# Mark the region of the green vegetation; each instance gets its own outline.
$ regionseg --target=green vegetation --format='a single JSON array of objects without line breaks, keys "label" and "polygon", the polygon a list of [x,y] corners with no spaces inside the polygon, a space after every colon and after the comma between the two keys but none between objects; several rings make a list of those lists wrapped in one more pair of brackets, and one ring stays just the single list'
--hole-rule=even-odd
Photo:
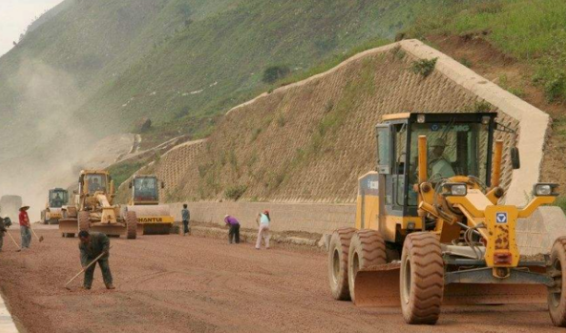
[{"label": "green vegetation", "polygon": [[237,185],[235,186],[229,187],[226,189],[224,194],[226,198],[232,200],[236,201],[244,194],[247,189],[247,186],[243,185]]},{"label": "green vegetation", "polygon": [[263,75],[262,80],[265,83],[271,84],[283,78],[289,74],[290,73],[290,69],[286,66],[271,66],[266,69],[265,70]]},{"label": "green vegetation", "polygon": [[534,72],[533,82],[537,84],[544,90],[549,101],[566,101],[566,2],[562,0],[477,0],[475,1],[460,1],[460,4],[439,7],[435,14],[420,17],[412,28],[408,29],[408,35],[417,38],[424,38],[433,34],[461,35],[472,34],[478,34],[483,36],[501,51],[533,66]]},{"label": "green vegetation", "polygon": [[144,165],[143,162],[137,161],[134,162],[130,161],[126,161],[121,163],[116,164],[107,169],[114,181],[116,189],[125,181],[129,178]]},{"label": "green vegetation", "polygon": [[566,196],[561,196],[556,199],[557,200],[553,203],[553,207],[554,206],[560,207],[566,214]]},{"label": "green vegetation", "polygon": [[423,59],[414,61],[411,68],[412,70],[415,74],[419,74],[425,78],[429,76],[434,70],[438,58],[434,58],[432,59]]}]

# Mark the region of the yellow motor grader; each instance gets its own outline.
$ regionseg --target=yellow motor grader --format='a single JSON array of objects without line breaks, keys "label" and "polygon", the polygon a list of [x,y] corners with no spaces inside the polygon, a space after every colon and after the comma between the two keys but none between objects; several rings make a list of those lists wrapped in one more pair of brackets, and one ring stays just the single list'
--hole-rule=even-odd
[{"label": "yellow motor grader", "polygon": [[160,182],[156,176],[149,175],[147,176],[134,176],[132,180],[129,184],[132,194],[129,204],[126,208],[126,212],[136,212],[138,219],[138,231],[143,234],[169,234],[174,222],[174,217],[170,214],[170,210],[168,205],[159,204],[159,188],[163,189],[166,185],[162,182]]},{"label": "yellow motor grader", "polygon": [[[566,326],[566,293],[562,288],[566,278],[566,238],[556,239],[550,254],[528,257],[520,255],[516,239],[517,219],[529,217],[539,206],[555,201],[557,185],[545,183],[535,184],[530,202],[523,208],[499,203],[506,193],[500,185],[503,149],[503,141],[494,142],[494,132],[497,126],[495,113],[452,114],[429,114],[407,113],[384,116],[381,124],[377,125],[378,165],[376,172],[370,172],[359,179],[356,221],[355,227],[336,230],[331,236],[329,246],[329,280],[333,298],[341,300],[351,299],[358,306],[400,306],[405,321],[410,324],[436,324],[442,304],[496,304],[546,302],[553,322],[557,326]],[[519,168],[518,152],[515,148],[510,150],[513,169]]]},{"label": "yellow motor grader", "polygon": [[65,207],[68,203],[68,191],[64,189],[60,188],[55,188],[50,190],[49,189],[48,200],[44,210],[41,211],[41,221],[45,224],[57,224],[63,218],[63,214]]},{"label": "yellow motor grader", "polygon": [[113,204],[114,192],[114,184],[108,172],[104,170],[84,170],[80,172],[79,183],[79,187],[77,197],[77,216],[60,220],[59,225],[59,230],[63,236],[72,237],[77,233],[84,230],[102,232],[109,236],[126,236],[128,240],[137,238],[137,228],[138,220],[135,212],[127,212],[123,217],[120,213],[120,206]]}]

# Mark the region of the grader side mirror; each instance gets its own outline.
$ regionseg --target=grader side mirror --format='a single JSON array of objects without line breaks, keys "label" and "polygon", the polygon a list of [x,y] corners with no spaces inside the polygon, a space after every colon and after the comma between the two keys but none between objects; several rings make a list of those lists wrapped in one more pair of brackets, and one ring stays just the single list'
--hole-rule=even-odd
[{"label": "grader side mirror", "polygon": [[133,186],[132,181],[131,183],[130,181],[128,185],[128,186],[130,190]]},{"label": "grader side mirror", "polygon": [[520,158],[519,149],[515,147],[511,148],[511,160],[513,170],[520,169]]},{"label": "grader side mirror", "polygon": [[161,188],[164,189],[165,187],[165,183],[163,182],[161,182]]}]

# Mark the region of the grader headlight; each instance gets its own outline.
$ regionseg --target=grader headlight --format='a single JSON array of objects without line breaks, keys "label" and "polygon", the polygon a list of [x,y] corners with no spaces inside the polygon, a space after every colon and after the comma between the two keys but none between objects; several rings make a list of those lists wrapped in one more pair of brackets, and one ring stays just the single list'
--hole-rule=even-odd
[{"label": "grader headlight", "polygon": [[536,196],[556,196],[558,195],[555,190],[557,189],[558,185],[558,184],[543,183],[539,183],[534,185],[533,194]]},{"label": "grader headlight", "polygon": [[464,183],[447,183],[442,186],[444,190],[442,194],[445,196],[466,196],[467,194],[467,185]]}]

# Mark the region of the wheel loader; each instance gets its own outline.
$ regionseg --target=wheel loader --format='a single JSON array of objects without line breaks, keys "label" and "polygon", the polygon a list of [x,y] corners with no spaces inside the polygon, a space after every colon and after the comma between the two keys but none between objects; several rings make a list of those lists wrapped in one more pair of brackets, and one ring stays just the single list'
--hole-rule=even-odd
[{"label": "wheel loader", "polygon": [[[566,238],[557,238],[550,253],[527,257],[521,255],[517,246],[516,229],[518,219],[528,217],[541,205],[551,204],[557,196],[557,184],[535,183],[528,205],[521,207],[503,204],[505,191],[502,185],[502,171],[503,141],[494,140],[494,132],[502,126],[496,122],[496,113],[446,114],[407,113],[384,116],[377,128],[377,170],[368,173],[359,179],[355,228],[336,229],[330,238],[328,260],[329,280],[333,298],[340,300],[351,300],[358,306],[399,307],[407,324],[436,324],[443,305],[534,303],[547,302],[552,322],[557,326],[566,326],[566,294],[562,288],[566,278]],[[511,164],[514,169],[520,167],[518,149],[509,148]]]},{"label": "wheel loader", "polygon": [[76,197],[76,213],[73,213],[74,209],[70,210],[72,216],[76,215],[76,217],[69,217],[60,220],[59,225],[59,229],[63,237],[73,237],[77,233],[84,230],[102,232],[109,236],[126,236],[128,240],[137,238],[137,228],[138,220],[135,212],[128,212],[123,215],[120,214],[121,210],[119,205],[113,205],[114,193],[114,183],[108,172],[104,170],[82,170],[78,182],[78,191]]},{"label": "wheel loader", "polygon": [[45,224],[58,224],[59,220],[63,218],[63,212],[65,207],[68,203],[68,191],[61,188],[56,188],[49,190],[48,199],[46,204],[45,209],[41,211],[41,221]]},{"label": "wheel loader", "polygon": [[163,189],[166,185],[162,182],[160,182],[156,176],[135,176],[129,184],[132,195],[129,204],[126,208],[126,212],[136,212],[138,219],[138,232],[145,234],[169,234],[174,222],[173,216],[171,216],[169,206],[159,204],[159,188]]}]

